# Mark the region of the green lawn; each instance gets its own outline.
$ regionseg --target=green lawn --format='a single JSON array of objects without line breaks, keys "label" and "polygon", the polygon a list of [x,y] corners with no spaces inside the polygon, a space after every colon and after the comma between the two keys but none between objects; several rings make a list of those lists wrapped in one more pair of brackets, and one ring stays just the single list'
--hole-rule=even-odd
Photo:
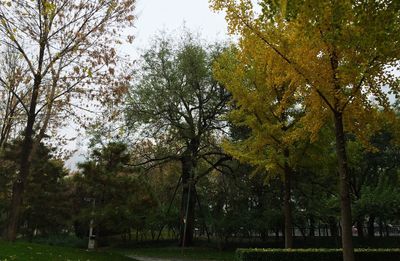
[{"label": "green lawn", "polygon": [[178,247],[158,247],[156,248],[152,247],[142,248],[138,248],[122,249],[117,251],[127,255],[138,256],[155,257],[159,257],[172,258],[170,257],[192,260],[196,260],[203,259],[210,260],[229,261],[234,260],[234,251],[219,251],[215,249],[209,248],[202,248],[198,247],[182,249]]},{"label": "green lawn", "polygon": [[22,261],[30,260],[47,261],[79,261],[129,261],[134,260],[121,255],[117,253],[101,252],[90,252],[80,249],[37,244],[22,242],[9,243],[9,242],[0,241],[0,260],[3,261],[15,260]]}]

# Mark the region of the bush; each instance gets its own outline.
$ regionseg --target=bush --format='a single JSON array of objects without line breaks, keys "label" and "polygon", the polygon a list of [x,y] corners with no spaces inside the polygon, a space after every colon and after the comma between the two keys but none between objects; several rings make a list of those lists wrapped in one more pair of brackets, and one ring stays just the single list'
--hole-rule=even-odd
[{"label": "bush", "polygon": [[[317,261],[321,260],[326,261],[342,261],[342,253],[341,249],[238,249],[236,252],[236,260],[239,261]],[[400,261],[400,249],[355,249],[355,257],[356,261],[375,261],[379,260],[392,261]]]}]

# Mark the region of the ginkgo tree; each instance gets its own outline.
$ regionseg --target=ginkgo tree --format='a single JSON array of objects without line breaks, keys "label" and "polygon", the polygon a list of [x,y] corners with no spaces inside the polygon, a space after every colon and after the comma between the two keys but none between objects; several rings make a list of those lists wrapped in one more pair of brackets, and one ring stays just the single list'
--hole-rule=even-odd
[{"label": "ginkgo tree", "polygon": [[315,134],[321,124],[330,118],[334,121],[337,161],[337,169],[339,178],[343,256],[345,261],[354,261],[354,249],[352,241],[352,223],[348,165],[346,151],[346,133],[354,133],[362,142],[379,127],[374,124],[374,116],[377,108],[390,112],[389,94],[399,99],[399,81],[392,69],[399,67],[400,49],[400,2],[395,0],[379,1],[358,1],[342,0],[334,1],[302,0],[260,1],[255,6],[252,0],[210,0],[213,10],[222,10],[226,12],[226,19],[229,25],[230,32],[240,35],[240,44],[246,41],[260,41],[275,54],[275,59],[287,63],[286,72],[296,78],[301,79],[304,84],[298,84],[296,90],[302,94],[307,110],[302,120],[304,128]]},{"label": "ginkgo tree", "polygon": [[[23,74],[18,75],[20,84],[17,89],[7,83],[7,79],[0,78],[0,82],[18,103],[18,107],[23,111],[23,140],[18,173],[13,186],[11,203],[8,220],[7,239],[15,240],[17,233],[18,223],[25,185],[30,174],[31,160],[37,146],[46,134],[51,125],[55,126],[77,107],[81,107],[77,101],[86,97],[113,95],[119,92],[121,85],[115,83],[114,79],[115,69],[118,58],[115,48],[115,44],[122,42],[122,29],[133,24],[134,0],[113,0],[93,1],[63,0],[11,1],[5,0],[0,2],[0,52],[2,56],[7,48],[12,50],[18,57]],[[89,87],[98,86],[94,93]]]},{"label": "ginkgo tree", "polygon": [[255,40],[242,42],[239,50],[233,47],[222,55],[214,67],[214,73],[217,79],[222,82],[232,95],[233,101],[233,109],[229,115],[229,119],[235,124],[249,129],[250,133],[246,138],[239,141],[233,140],[224,144],[225,150],[236,158],[257,167],[259,172],[267,173],[267,180],[280,175],[284,187],[283,206],[285,221],[285,248],[293,248],[293,232],[291,198],[292,177],[295,171],[295,166],[299,159],[299,152],[303,151],[304,143],[299,142],[299,136],[306,137],[299,127],[300,120],[303,112],[302,99],[297,93],[293,93],[299,83],[285,72],[282,62],[274,60],[274,54],[262,42]]}]

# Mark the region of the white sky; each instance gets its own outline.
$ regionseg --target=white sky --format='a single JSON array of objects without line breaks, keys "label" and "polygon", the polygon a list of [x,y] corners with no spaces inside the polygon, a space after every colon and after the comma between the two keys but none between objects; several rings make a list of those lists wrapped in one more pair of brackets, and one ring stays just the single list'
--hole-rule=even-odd
[{"label": "white sky", "polygon": [[151,37],[152,37],[164,29],[168,32],[179,30],[183,25],[192,31],[196,32],[200,32],[203,37],[211,41],[218,39],[226,39],[227,33],[227,28],[223,13],[215,13],[210,10],[208,0],[138,0],[136,8],[137,20],[132,34],[136,37],[133,46],[141,48],[145,47]]},{"label": "white sky", "polygon": [[[136,11],[137,19],[135,23],[135,28],[128,30],[128,33],[134,35],[135,39],[131,46],[124,46],[123,51],[133,58],[137,58],[143,49],[147,47],[150,40],[162,31],[169,33],[178,33],[184,26],[192,32],[196,33],[200,33],[202,38],[211,42],[218,40],[227,40],[227,25],[225,21],[223,13],[215,13],[210,10],[208,0],[137,0]],[[83,160],[87,150],[84,139],[80,138],[66,146],[72,149],[77,149],[77,152],[66,162],[66,166],[75,170],[75,165],[78,161]],[[62,130],[63,134],[68,134],[69,137],[76,135],[72,128]]]}]

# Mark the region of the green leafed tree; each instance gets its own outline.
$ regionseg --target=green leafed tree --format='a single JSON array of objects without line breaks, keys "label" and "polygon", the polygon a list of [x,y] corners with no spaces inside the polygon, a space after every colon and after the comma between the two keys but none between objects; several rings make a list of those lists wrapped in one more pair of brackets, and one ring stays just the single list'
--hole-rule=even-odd
[{"label": "green leafed tree", "polygon": [[[221,47],[213,45],[206,45],[188,33],[180,42],[167,37],[157,38],[150,48],[144,52],[139,64],[139,73],[135,78],[137,79],[130,89],[127,101],[126,114],[128,123],[134,130],[141,130],[140,137],[146,140],[143,144],[152,147],[155,143],[159,149],[151,155],[142,152],[136,161],[144,163],[151,163],[169,160],[178,160],[181,164],[182,194],[180,219],[182,228],[180,237],[181,245],[192,245],[195,214],[195,185],[198,180],[225,159],[217,145],[224,130],[225,124],[221,116],[226,112],[226,106],[229,96],[227,92],[212,76],[212,64]],[[201,160],[208,166],[207,170],[199,172],[197,166]]]},{"label": "green leafed tree", "polygon": [[118,234],[123,235],[130,234],[130,228],[146,225],[146,219],[157,204],[151,191],[145,181],[135,174],[128,165],[130,155],[125,144],[118,142],[111,142],[102,147],[92,148],[92,152],[88,160],[79,164],[79,171],[73,178],[73,182],[75,189],[75,198],[80,208],[75,211],[75,221],[78,227],[87,227],[89,220],[94,219],[94,233],[98,241],[109,235]]}]

